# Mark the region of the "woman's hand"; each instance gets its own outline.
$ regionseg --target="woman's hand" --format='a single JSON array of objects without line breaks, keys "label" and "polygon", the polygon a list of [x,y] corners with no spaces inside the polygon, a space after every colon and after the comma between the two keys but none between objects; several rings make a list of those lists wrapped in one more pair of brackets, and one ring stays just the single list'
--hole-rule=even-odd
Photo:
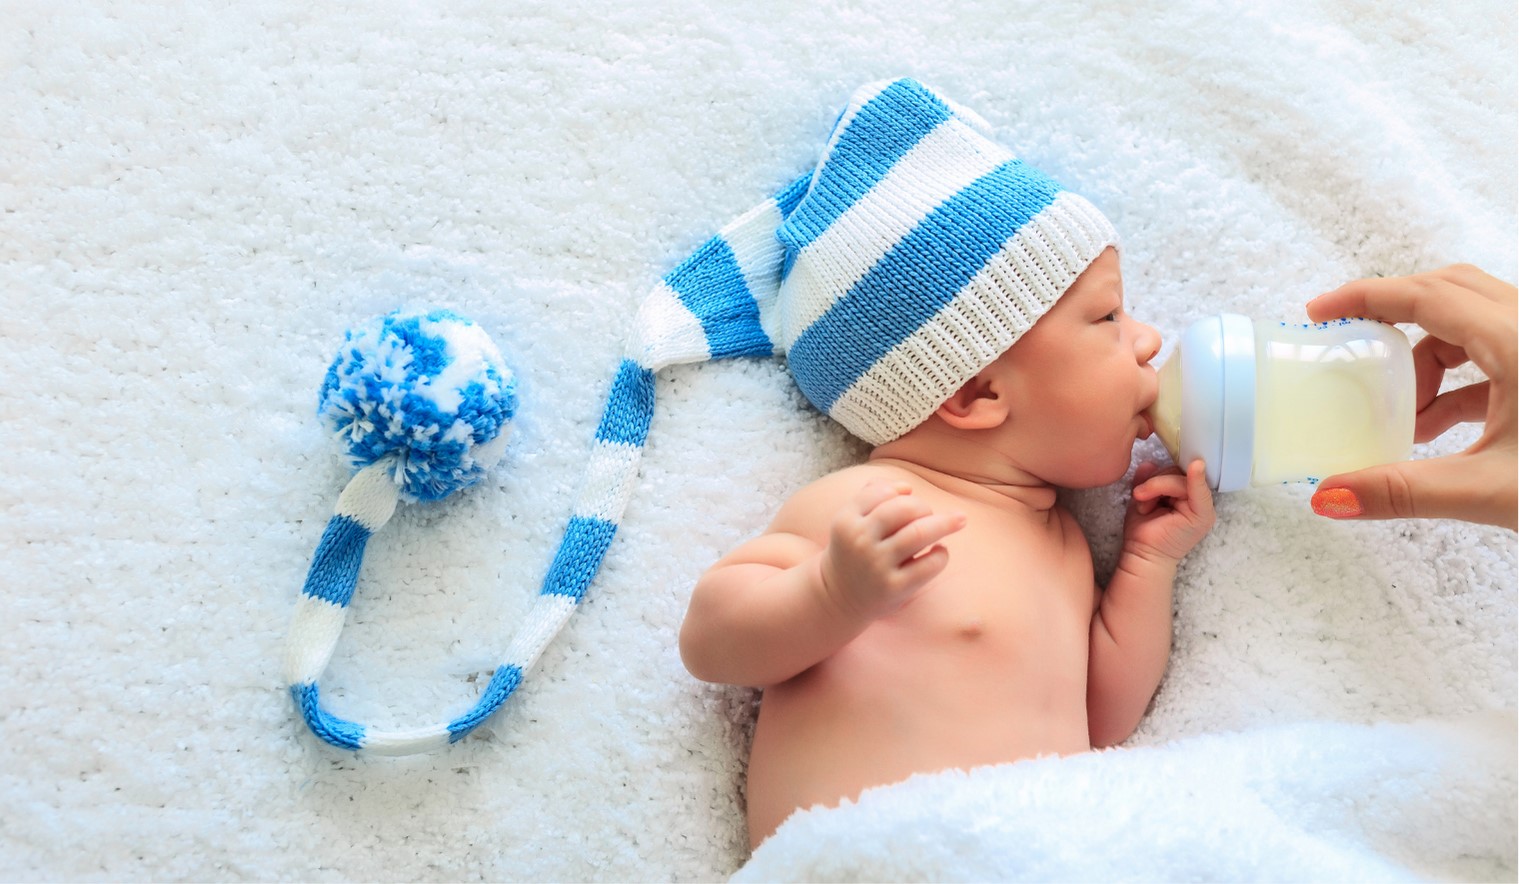
[{"label": "woman's hand", "polygon": [[[1415,322],[1429,333],[1413,350],[1416,379],[1416,442],[1429,441],[1459,422],[1485,420],[1483,436],[1463,452],[1442,457],[1377,466],[1325,479],[1313,497],[1313,510],[1328,517],[1369,519],[1447,517],[1514,528],[1519,520],[1519,446],[1516,442],[1516,355],[1519,351],[1516,287],[1466,264],[1411,276],[1357,280],[1313,300],[1306,306],[1311,319],[1321,322],[1343,317],[1365,317],[1390,322]],[[1468,362],[1474,362],[1489,379],[1439,394],[1444,372]]]}]

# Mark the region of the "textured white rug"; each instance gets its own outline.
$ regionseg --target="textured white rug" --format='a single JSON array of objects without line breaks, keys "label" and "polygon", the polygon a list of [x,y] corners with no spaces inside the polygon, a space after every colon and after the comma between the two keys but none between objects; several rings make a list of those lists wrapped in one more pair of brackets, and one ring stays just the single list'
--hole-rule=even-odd
[{"label": "textured white rug", "polygon": [[[490,730],[433,757],[357,759],[313,740],[292,713],[279,673],[284,631],[313,548],[346,476],[314,413],[316,389],[346,327],[408,302],[450,306],[485,325],[522,377],[523,411],[504,469],[442,506],[404,508],[372,544],[346,632],[322,686],[333,711],[387,728],[432,723],[473,703],[557,545],[630,318],[643,291],[718,227],[806,169],[851,90],[882,76],[915,75],[987,117],[1010,148],[1102,206],[1122,232],[1130,309],[1173,339],[1194,318],[1223,309],[1296,321],[1307,298],[1349,279],[1467,261],[1516,278],[1516,10],[1503,1],[1424,11],[1399,3],[1133,3],[1100,12],[1079,2],[485,3],[306,3],[272,0],[222,12],[145,3],[11,3],[0,14],[0,413],[9,457],[0,487],[0,878],[684,880],[727,877],[746,860],[740,793],[751,695],[694,683],[677,660],[676,633],[694,577],[720,553],[758,529],[789,491],[862,453],[809,409],[774,362],[725,363],[665,372],[643,475],[600,581]],[[1513,534],[1450,523],[1336,524],[1311,516],[1304,487],[1221,496],[1218,527],[1178,578],[1175,658],[1134,746],[1308,722],[1373,723],[1515,708],[1516,560]],[[1102,569],[1112,566],[1123,486],[1070,495]],[[1455,451],[1476,437],[1467,427],[1418,453]]]}]

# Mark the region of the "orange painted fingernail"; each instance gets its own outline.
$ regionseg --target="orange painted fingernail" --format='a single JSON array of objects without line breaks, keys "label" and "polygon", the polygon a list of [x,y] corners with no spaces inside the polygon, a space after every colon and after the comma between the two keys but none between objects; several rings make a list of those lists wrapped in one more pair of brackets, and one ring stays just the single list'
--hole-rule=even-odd
[{"label": "orange painted fingernail", "polygon": [[1348,518],[1361,515],[1364,511],[1361,503],[1353,491],[1347,488],[1329,488],[1316,490],[1311,500],[1311,506],[1316,514],[1333,518]]}]

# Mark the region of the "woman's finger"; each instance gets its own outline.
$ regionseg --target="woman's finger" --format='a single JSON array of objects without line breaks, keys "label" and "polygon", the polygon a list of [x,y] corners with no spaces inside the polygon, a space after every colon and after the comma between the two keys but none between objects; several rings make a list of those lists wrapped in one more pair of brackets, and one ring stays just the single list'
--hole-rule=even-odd
[{"label": "woman's finger", "polygon": [[1485,381],[1441,394],[1417,413],[1415,429],[1415,443],[1427,442],[1439,436],[1457,423],[1481,421],[1488,416],[1490,385]]}]

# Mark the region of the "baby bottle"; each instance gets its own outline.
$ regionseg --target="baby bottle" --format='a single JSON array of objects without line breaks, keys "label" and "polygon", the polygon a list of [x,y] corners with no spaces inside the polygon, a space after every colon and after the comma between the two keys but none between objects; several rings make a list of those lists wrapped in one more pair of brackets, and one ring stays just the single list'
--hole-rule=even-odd
[{"label": "baby bottle", "polygon": [[1227,492],[1253,485],[1318,481],[1330,475],[1408,458],[1412,450],[1415,418],[1415,383],[1410,343],[1396,327],[1371,320],[1345,319],[1313,325],[1257,322],[1243,315],[1224,313],[1193,323],[1159,371],[1159,395],[1150,412],[1155,432],[1178,465],[1202,457],[1211,488]]}]

